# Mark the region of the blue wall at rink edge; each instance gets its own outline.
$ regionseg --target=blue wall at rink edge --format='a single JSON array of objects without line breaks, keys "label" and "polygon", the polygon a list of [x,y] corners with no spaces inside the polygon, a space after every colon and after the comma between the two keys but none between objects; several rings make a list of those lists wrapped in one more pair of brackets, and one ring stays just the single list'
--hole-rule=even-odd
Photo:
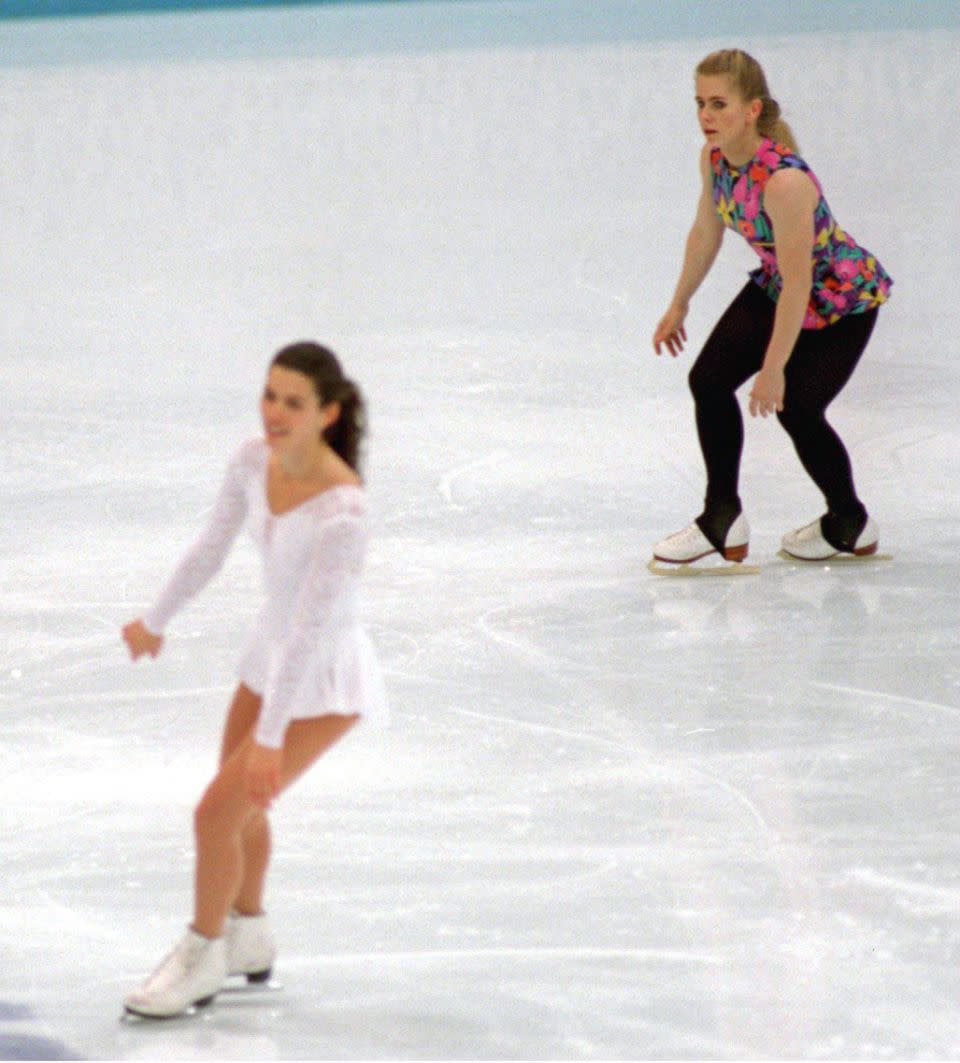
[{"label": "blue wall at rink edge", "polygon": [[[563,37],[563,23],[573,17],[583,28],[602,23],[602,37],[619,28],[644,24],[644,36],[703,34],[713,21],[742,21],[744,25],[762,23],[767,32],[792,32],[859,29],[943,28],[960,26],[960,0],[845,0],[764,0],[759,4],[753,0],[693,0],[665,3],[661,0],[614,0],[610,2],[556,0],[555,4],[529,3],[536,10],[531,19],[545,23],[541,30],[550,38],[548,23],[555,18],[562,24],[557,29]],[[16,19],[225,8],[245,9],[269,6],[308,6],[365,4],[385,7],[430,2],[435,6],[470,8],[472,16],[485,6],[513,7],[521,18],[526,0],[0,0],[0,19]]]},{"label": "blue wall at rink edge", "polygon": [[36,18],[185,10],[194,10],[206,8],[249,8],[269,6],[302,6],[308,4],[323,4],[349,2],[360,3],[365,2],[398,3],[405,0],[0,0],[0,18]]},{"label": "blue wall at rink edge", "polygon": [[222,61],[271,57],[321,57],[499,47],[579,46],[614,42],[716,38],[725,47],[746,35],[789,36],[806,33],[834,33],[883,30],[912,32],[960,29],[960,0],[667,0],[325,0],[0,0],[0,68],[113,62]]}]

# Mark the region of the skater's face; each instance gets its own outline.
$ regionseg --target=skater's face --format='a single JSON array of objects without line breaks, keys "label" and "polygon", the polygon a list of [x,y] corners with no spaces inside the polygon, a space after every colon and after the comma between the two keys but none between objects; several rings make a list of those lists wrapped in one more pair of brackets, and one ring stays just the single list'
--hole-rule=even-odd
[{"label": "skater's face", "polygon": [[341,410],[338,403],[321,404],[312,381],[309,377],[295,370],[280,366],[271,366],[261,400],[261,411],[266,440],[272,448],[287,451],[298,451],[318,445],[325,430],[337,420]]},{"label": "skater's face", "polygon": [[731,151],[735,156],[746,151],[749,159],[757,137],[757,123],[763,104],[759,99],[747,101],[741,96],[729,77],[722,75],[701,75],[696,78],[696,91],[695,98],[700,126],[708,143],[721,149],[729,159]]}]

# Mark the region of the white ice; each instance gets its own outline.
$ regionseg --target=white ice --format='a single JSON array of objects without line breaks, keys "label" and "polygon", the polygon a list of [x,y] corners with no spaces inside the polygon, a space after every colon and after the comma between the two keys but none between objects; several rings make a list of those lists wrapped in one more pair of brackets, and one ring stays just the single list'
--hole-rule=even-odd
[{"label": "white ice", "polygon": [[[956,66],[960,27],[723,34],[714,21],[675,37],[583,33],[569,15],[562,40],[522,40],[524,14],[550,8],[538,2],[457,5],[477,39],[431,46],[444,5],[408,3],[2,25],[0,247],[0,780],[0,1046],[8,1055],[113,1058],[929,1058],[960,1055],[960,665],[957,628],[960,480]],[[377,531],[367,579],[366,618],[387,670],[395,721],[386,735],[356,733],[280,803],[269,906],[280,938],[279,993],[225,996],[203,1014],[163,1025],[121,1025],[120,999],[177,938],[190,914],[192,805],[210,775],[239,645],[258,599],[255,559],[245,548],[175,625],[158,662],[130,665],[117,630],[146,604],[202,520],[229,452],[257,428],[256,400],[267,358],[281,343],[307,335],[330,342],[368,391],[372,424],[368,470]],[[697,513],[703,481],[685,378],[692,356],[655,358],[648,338],[671,293],[698,187],[691,68],[708,49],[737,42],[759,55],[841,222],[881,257],[897,282],[862,365],[834,409],[892,562],[796,569],[774,559],[781,533],[818,515],[820,502],[775,422],[749,422],[742,483],[761,575],[734,579],[660,580],[645,571],[651,543]],[[687,322],[694,351],[744,278],[750,253],[729,239]],[[405,26],[407,43],[375,43],[385,24]],[[513,17],[519,44],[502,40]]]}]

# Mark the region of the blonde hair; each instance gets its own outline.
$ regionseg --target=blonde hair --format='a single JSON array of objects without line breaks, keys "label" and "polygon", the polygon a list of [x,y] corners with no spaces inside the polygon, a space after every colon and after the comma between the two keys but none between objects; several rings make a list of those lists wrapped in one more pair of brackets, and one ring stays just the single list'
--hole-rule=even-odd
[{"label": "blonde hair", "polygon": [[799,148],[790,126],[781,116],[780,105],[770,94],[765,75],[760,63],[747,53],[739,49],[727,49],[714,52],[705,57],[696,67],[696,74],[704,76],[727,76],[737,91],[745,101],[760,99],[762,107],[756,127],[761,134],[787,146],[794,152],[799,152]]}]

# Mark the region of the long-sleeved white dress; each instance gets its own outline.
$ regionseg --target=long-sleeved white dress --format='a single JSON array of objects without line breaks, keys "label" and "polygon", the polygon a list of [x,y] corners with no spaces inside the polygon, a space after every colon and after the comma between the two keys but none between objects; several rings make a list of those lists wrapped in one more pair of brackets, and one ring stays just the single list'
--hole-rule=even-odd
[{"label": "long-sleeved white dress", "polygon": [[289,721],[329,714],[359,714],[372,723],[385,724],[389,714],[379,662],[358,617],[360,579],[368,537],[365,493],[359,486],[341,485],[326,490],[278,516],[270,511],[266,492],[269,449],[264,439],[253,439],[242,445],[230,463],[207,527],[182,559],[152,607],[144,614],[144,624],[160,635],[173,615],[208,583],[222,565],[244,522],[262,554],[266,599],[248,639],[239,665],[238,678],[263,700],[255,738],[262,745],[280,749]]}]

